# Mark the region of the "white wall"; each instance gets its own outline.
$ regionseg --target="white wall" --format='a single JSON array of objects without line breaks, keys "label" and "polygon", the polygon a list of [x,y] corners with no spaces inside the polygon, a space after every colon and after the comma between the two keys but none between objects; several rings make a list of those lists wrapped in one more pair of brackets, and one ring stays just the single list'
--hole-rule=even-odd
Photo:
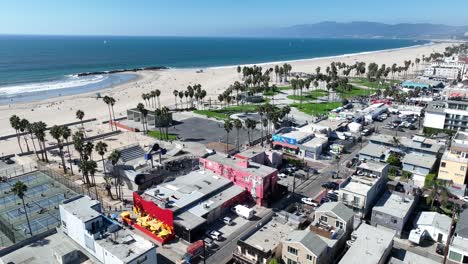
[{"label": "white wall", "polygon": [[424,122],[424,127],[428,127],[433,128],[442,129],[444,128],[445,118],[445,113],[432,113],[426,112]]}]

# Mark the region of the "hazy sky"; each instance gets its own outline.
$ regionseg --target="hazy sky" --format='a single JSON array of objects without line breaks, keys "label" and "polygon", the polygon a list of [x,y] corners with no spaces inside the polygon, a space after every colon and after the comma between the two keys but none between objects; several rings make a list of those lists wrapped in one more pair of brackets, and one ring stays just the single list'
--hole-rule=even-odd
[{"label": "hazy sky", "polygon": [[53,34],[76,35],[218,35],[224,33],[249,28],[278,27],[327,21],[349,22],[354,21],[370,21],[390,23],[408,22],[413,23],[425,22],[455,25],[468,25],[468,0],[394,0],[388,1],[376,0],[222,0],[0,0],[0,34]]}]

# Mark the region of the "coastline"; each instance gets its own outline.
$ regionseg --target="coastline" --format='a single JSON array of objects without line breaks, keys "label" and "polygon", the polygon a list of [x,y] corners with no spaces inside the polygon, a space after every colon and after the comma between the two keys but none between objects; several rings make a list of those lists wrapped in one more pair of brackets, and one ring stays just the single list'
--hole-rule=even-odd
[{"label": "coastline", "polygon": [[[188,85],[200,83],[207,92],[207,99],[217,100],[217,95],[235,81],[240,80],[240,75],[234,70],[235,66],[229,66],[221,68],[204,68],[203,72],[197,73],[195,69],[179,68],[172,68],[165,70],[155,70],[141,71],[135,74],[137,78],[114,87],[98,90],[102,96],[108,95],[116,98],[115,112],[117,117],[123,117],[127,109],[132,108],[142,101],[141,94],[157,89],[161,91],[160,101],[164,105],[174,105],[175,98],[172,93],[174,89],[185,90]],[[75,112],[79,109],[84,110],[87,118],[95,118],[105,120],[107,116],[107,105],[100,100],[96,100],[95,92],[45,99],[27,103],[20,103],[8,105],[0,105],[1,114],[0,119],[0,135],[7,134],[14,132],[9,123],[9,117],[15,114],[32,122],[37,121],[43,121],[50,125],[65,123],[75,119]],[[449,42],[445,42],[394,50],[387,50],[355,55],[342,55],[338,57],[305,59],[298,61],[290,62],[295,72],[314,72],[317,66],[323,69],[333,61],[340,61],[351,65],[354,61],[372,62],[390,65],[394,63],[401,65],[404,60],[412,60],[423,55],[428,55],[433,52],[441,52],[448,46],[453,45]],[[270,63],[261,64],[270,67],[280,63]]]}]

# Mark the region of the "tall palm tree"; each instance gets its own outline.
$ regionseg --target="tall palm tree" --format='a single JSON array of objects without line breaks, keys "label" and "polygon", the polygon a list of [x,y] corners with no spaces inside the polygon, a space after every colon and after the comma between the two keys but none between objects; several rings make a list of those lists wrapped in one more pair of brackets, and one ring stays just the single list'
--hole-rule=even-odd
[{"label": "tall palm tree", "polygon": [[40,145],[41,143],[42,152],[44,155],[45,160],[46,162],[50,161],[48,159],[47,151],[45,143],[45,136],[46,138],[45,132],[47,128],[47,124],[41,121],[39,122],[37,122],[35,126],[35,135],[39,142]]},{"label": "tall palm tree", "polygon": [[112,132],[114,130],[113,128],[112,119],[111,108],[110,103],[111,105],[111,100],[109,96],[104,96],[103,99],[104,103],[106,103],[108,107],[109,117],[109,123],[111,127]]},{"label": "tall palm tree", "polygon": [[146,134],[146,115],[144,113],[146,109],[145,109],[143,104],[141,103],[140,102],[137,106],[137,108],[141,114],[142,116],[143,133]]},{"label": "tall palm tree", "polygon": [[[155,123],[159,123],[157,126],[159,130],[160,134],[159,136],[160,140],[163,140],[163,134],[161,125],[163,122],[162,123],[163,119],[162,111],[160,109],[156,109],[155,112]],[[156,121],[157,119],[157,122]]]},{"label": "tall palm tree", "polygon": [[96,143],[95,149],[102,158],[103,172],[105,177],[106,173],[105,160],[104,155],[107,151],[107,149],[108,145],[104,142],[100,141]]},{"label": "tall palm tree", "polygon": [[173,90],[173,93],[175,101],[175,107],[177,110],[177,99],[179,92],[177,90]]},{"label": "tall palm tree", "polygon": [[14,115],[12,115],[9,120],[12,128],[15,129],[15,132],[18,143],[21,153],[23,153],[22,147],[20,141],[19,131],[21,126],[20,121],[21,123],[21,119],[18,116]]},{"label": "tall palm tree", "polygon": [[229,138],[229,134],[233,127],[233,125],[230,119],[226,120],[225,120],[224,124],[224,128],[226,132],[226,154],[229,154],[229,149],[228,147],[229,143],[228,143]]},{"label": "tall palm tree", "polygon": [[115,117],[114,106],[116,102],[116,101],[113,97],[109,97],[109,102],[112,113],[112,118],[111,118],[113,122],[112,123],[115,128],[116,131],[117,129],[117,127],[115,122],[116,118]]},{"label": "tall palm tree", "polygon": [[83,119],[85,115],[84,111],[80,110],[77,110],[76,114],[76,118],[80,120],[82,128],[84,135],[86,135],[85,129],[84,126]]},{"label": "tall palm tree", "polygon": [[178,96],[180,98],[180,102],[182,109],[183,107],[183,100],[182,100],[184,96],[184,92],[183,91],[179,91]]},{"label": "tall palm tree", "polygon": [[251,145],[251,133],[250,135],[251,130],[255,129],[257,122],[254,120],[250,119],[246,119],[245,123],[248,135],[248,136],[249,145]]},{"label": "tall palm tree", "polygon": [[[108,156],[108,159],[114,167],[116,166],[121,156],[121,154],[119,151],[115,150]],[[115,179],[114,184],[115,182],[115,187],[117,198],[120,198],[119,191],[118,191],[120,183],[120,176],[118,172],[113,168],[113,172]]]},{"label": "tall palm tree", "polygon": [[70,166],[70,171],[72,175],[74,174],[73,171],[71,155],[69,143],[69,139],[71,136],[71,131],[69,127],[65,126],[64,126],[62,130],[62,136],[66,143],[68,155],[68,159]]},{"label": "tall palm tree", "polygon": [[63,143],[62,139],[63,135],[63,127],[55,125],[50,129],[50,133],[53,138],[57,141],[57,146],[59,150],[59,154],[61,158],[62,162],[63,169],[65,174],[67,173],[67,169],[66,167],[64,155],[63,150]]},{"label": "tall palm tree", "polygon": [[171,116],[170,111],[168,107],[165,106],[161,108],[161,113],[163,122],[165,125],[164,129],[165,129],[165,136],[166,140],[169,140],[169,134],[168,132],[170,120]]},{"label": "tall palm tree", "polygon": [[158,105],[159,110],[161,108],[160,99],[161,91],[158,89],[157,89],[153,92],[155,92],[155,95],[157,99]]},{"label": "tall palm tree", "polygon": [[242,120],[236,119],[234,121],[234,128],[236,128],[237,134],[237,150],[240,151],[239,136],[240,129],[242,129],[243,125],[241,121]]},{"label": "tall palm tree", "polygon": [[28,214],[26,208],[24,200],[25,193],[27,192],[28,188],[28,186],[24,183],[22,181],[18,181],[12,186],[11,191],[21,199],[27,222],[29,230],[30,235],[32,236],[32,231],[30,223]]},{"label": "tall palm tree", "polygon": [[29,135],[31,139],[34,151],[35,154],[38,160],[40,159],[38,154],[37,151],[37,150],[33,134],[34,132],[34,123],[29,123],[26,129],[26,130]]},{"label": "tall palm tree", "polygon": [[28,130],[28,128],[30,124],[28,120],[23,118],[22,120],[21,118],[19,130],[20,131],[22,135],[23,133],[23,138],[26,144],[27,150],[27,152],[30,152],[30,150],[27,138],[28,134],[24,132]]}]

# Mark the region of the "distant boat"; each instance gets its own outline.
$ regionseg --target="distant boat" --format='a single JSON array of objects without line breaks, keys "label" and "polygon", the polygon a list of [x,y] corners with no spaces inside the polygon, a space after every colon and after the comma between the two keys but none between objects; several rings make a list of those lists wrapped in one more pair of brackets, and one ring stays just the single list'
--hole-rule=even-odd
[{"label": "distant boat", "polygon": [[104,40],[103,43],[106,44],[107,44],[107,40]]}]

